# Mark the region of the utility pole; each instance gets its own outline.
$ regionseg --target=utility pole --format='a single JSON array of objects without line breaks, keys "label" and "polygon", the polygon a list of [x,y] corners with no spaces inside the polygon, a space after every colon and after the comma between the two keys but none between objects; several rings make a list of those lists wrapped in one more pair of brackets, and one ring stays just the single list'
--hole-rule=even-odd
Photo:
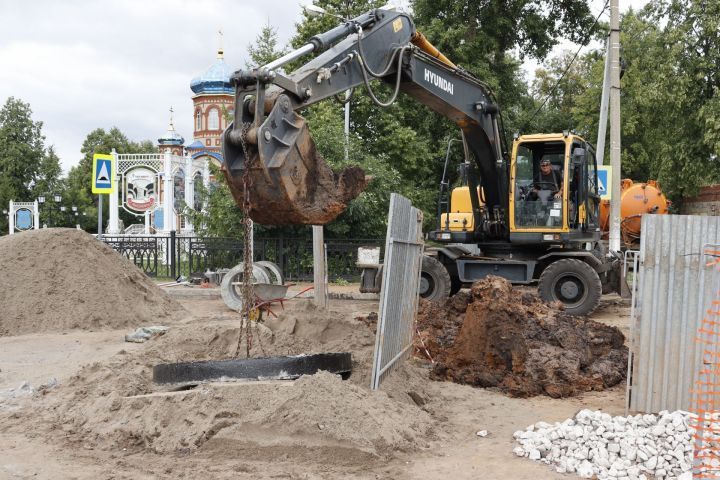
[{"label": "utility pole", "polygon": [[610,0],[610,41],[611,59],[610,74],[611,78],[610,101],[610,161],[612,169],[610,211],[609,250],[613,252],[620,252],[620,234],[621,222],[620,218],[621,194],[620,190],[621,162],[621,132],[620,99],[620,35],[619,0]]},{"label": "utility pole", "polygon": [[344,147],[345,161],[347,164],[349,157],[349,137],[350,115],[350,104],[351,90],[347,90],[345,94],[345,99],[344,112],[345,116],[344,133],[345,138],[344,139],[345,142]]},{"label": "utility pole", "polygon": [[610,85],[610,63],[611,51],[610,40],[608,36],[606,44],[603,81],[601,98],[600,115],[597,143],[597,160],[600,165],[604,163],[605,142],[606,140],[608,113],[608,109]]}]

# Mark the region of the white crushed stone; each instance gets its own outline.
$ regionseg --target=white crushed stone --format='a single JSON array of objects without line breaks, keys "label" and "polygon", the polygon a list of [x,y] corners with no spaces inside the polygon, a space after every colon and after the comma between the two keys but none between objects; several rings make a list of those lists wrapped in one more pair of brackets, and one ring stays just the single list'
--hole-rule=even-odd
[{"label": "white crushed stone", "polygon": [[649,478],[691,480],[693,446],[691,438],[693,431],[689,426],[690,414],[682,411],[662,411],[658,415],[612,416],[600,411],[582,410],[573,418],[560,423],[551,424],[541,421],[513,434],[519,445],[513,450],[516,455],[551,465],[560,473],[575,473],[582,478],[591,478],[595,476],[600,480],[645,480]]}]

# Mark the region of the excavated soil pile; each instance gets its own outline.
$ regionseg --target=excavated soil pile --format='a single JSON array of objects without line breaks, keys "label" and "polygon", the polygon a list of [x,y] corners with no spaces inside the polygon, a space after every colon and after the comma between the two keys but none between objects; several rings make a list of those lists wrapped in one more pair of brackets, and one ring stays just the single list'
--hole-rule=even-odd
[{"label": "excavated soil pile", "polygon": [[160,289],[131,262],[85,232],[73,229],[44,229],[0,238],[0,336],[81,329],[89,330],[144,326],[160,324],[171,316],[186,313],[183,308]]},{"label": "excavated soil pile", "polygon": [[320,352],[351,351],[353,356],[353,374],[347,382],[327,372],[301,378],[294,382],[251,382],[243,384],[203,384],[194,389],[167,393],[170,387],[154,385],[151,379],[153,365],[168,362],[233,358],[240,330],[226,321],[201,320],[190,324],[173,326],[164,336],[154,338],[134,351],[123,351],[106,361],[82,367],[71,380],[38,395],[31,409],[15,414],[4,422],[0,414],[0,429],[35,429],[59,440],[115,452],[119,450],[185,454],[200,449],[217,451],[223,456],[249,455],[254,458],[309,459],[314,462],[363,464],[367,460],[387,458],[397,451],[410,451],[426,447],[437,429],[433,417],[416,405],[429,398],[424,390],[427,372],[411,363],[402,366],[383,387],[383,391],[369,391],[369,375],[374,335],[366,326],[343,312],[318,312],[309,301],[306,305],[299,303],[272,320],[256,326],[251,354],[256,357]]},{"label": "excavated soil pile", "polygon": [[[469,295],[450,299],[445,306],[422,304],[418,316],[423,338],[437,362],[432,373],[432,378],[483,387],[496,387],[512,396],[523,397],[545,394],[555,398],[569,396],[592,390],[602,390],[617,384],[624,379],[628,354],[623,335],[617,328],[582,318],[565,315],[558,306],[545,304],[535,294],[515,292],[509,282],[497,277],[490,277],[474,284]],[[463,303],[467,303],[463,319],[461,314]]]}]

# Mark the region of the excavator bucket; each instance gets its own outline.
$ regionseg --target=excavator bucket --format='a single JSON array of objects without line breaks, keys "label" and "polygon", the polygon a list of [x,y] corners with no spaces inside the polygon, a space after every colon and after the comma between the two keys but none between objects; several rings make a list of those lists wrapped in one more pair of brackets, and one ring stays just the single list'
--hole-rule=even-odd
[{"label": "excavator bucket", "polygon": [[323,225],[332,221],[347,208],[348,203],[362,192],[367,184],[364,171],[358,167],[347,167],[337,174],[328,166],[317,150],[304,118],[293,111],[288,97],[281,95],[275,103],[269,115],[258,129],[248,123],[240,128],[230,125],[223,135],[224,174],[237,204],[242,207],[245,193],[245,167],[249,169],[247,183],[249,207],[249,215],[254,222],[266,225],[288,225],[292,224]]}]

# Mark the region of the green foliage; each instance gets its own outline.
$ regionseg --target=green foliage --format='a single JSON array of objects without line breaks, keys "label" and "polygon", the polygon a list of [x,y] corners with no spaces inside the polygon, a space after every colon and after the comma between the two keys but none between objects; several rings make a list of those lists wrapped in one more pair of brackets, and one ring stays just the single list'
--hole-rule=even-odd
[{"label": "green foliage", "polygon": [[246,62],[246,68],[252,68],[264,65],[273,61],[287,53],[287,48],[278,48],[277,29],[268,24],[262,27],[260,34],[256,35],[255,43],[247,45],[248,54],[250,61]]},{"label": "green foliage", "polygon": [[[545,67],[537,69],[531,91],[534,98],[539,105],[545,104],[537,115],[532,119],[524,133],[538,132],[547,133],[573,129],[582,134],[589,140],[591,135],[595,133],[597,129],[590,129],[590,125],[583,124],[579,125],[576,118],[585,109],[579,109],[579,98],[592,87],[591,83],[594,63],[594,57],[590,55],[578,58],[572,63],[574,52],[567,51],[560,56],[549,59]],[[597,125],[598,108],[595,108],[590,114]],[[600,88],[591,90],[592,95],[600,95]],[[602,68],[600,72],[602,82]]]},{"label": "green foliage", "polygon": [[[33,120],[30,105],[10,96],[0,111],[0,204],[3,210],[9,208],[9,201],[32,201],[41,195],[47,195],[59,186],[61,170],[58,158],[52,146],[46,149],[42,132],[42,122]],[[6,215],[0,216],[0,232],[6,232],[8,227]]]},{"label": "green foliage", "polygon": [[[534,127],[524,128],[531,114],[537,107],[528,93],[528,89],[520,68],[520,60],[526,56],[542,60],[562,38],[577,42],[584,39],[594,20],[590,12],[587,0],[519,0],[512,2],[497,0],[484,1],[472,0],[413,0],[412,4],[417,28],[442,52],[451,60],[467,70],[489,86],[496,96],[504,117],[507,135],[520,130],[530,133]],[[520,59],[516,58],[514,52],[519,54]],[[448,123],[444,122],[446,131]]]},{"label": "green foliage", "polygon": [[[626,68],[621,81],[622,161],[622,176],[639,181],[658,179],[665,191],[677,204],[683,198],[694,194],[699,186],[720,181],[720,94],[720,77],[717,66],[720,62],[720,3],[691,0],[658,0],[639,12],[630,11],[623,16],[621,27],[622,60]],[[594,51],[586,54],[577,60],[552,96],[535,126],[541,131],[571,125],[594,144],[596,140],[604,62],[604,51]],[[539,71],[534,91],[536,101],[543,99],[567,64],[566,58],[551,60],[547,69]],[[610,151],[606,148],[606,163]]]}]

